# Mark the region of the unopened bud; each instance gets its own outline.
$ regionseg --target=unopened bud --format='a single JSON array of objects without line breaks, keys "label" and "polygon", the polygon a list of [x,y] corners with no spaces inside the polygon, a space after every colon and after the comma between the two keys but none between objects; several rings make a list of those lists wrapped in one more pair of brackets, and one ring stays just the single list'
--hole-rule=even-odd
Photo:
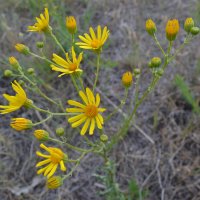
[{"label": "unopened bud", "polygon": [[66,17],[66,24],[67,30],[68,30],[70,34],[75,34],[77,30],[76,20],[75,20],[74,16],[68,16],[70,17]]},{"label": "unopened bud", "polygon": [[63,182],[62,178],[59,176],[53,176],[49,178],[48,177],[46,184],[47,188],[50,189],[56,189],[60,187],[61,185],[62,187]]},{"label": "unopened bud", "polygon": [[166,28],[166,37],[169,41],[173,41],[175,40],[177,35],[179,31],[179,21],[176,19],[171,19],[173,20],[169,20],[167,23]]},{"label": "unopened bud", "polygon": [[190,31],[192,35],[196,35],[199,34],[200,30],[200,28],[198,27],[192,27]]},{"label": "unopened bud", "polygon": [[35,72],[34,68],[28,68],[27,70],[28,74],[32,75],[32,74],[36,73]]},{"label": "unopened bud", "polygon": [[20,131],[32,128],[33,125],[31,120],[24,118],[12,118],[11,121],[10,126],[14,129],[18,131]]},{"label": "unopened bud", "polygon": [[137,68],[135,68],[134,71],[134,75],[138,75],[141,74],[141,69]]},{"label": "unopened bud", "polygon": [[49,138],[49,133],[47,131],[40,129],[34,131],[34,136],[37,138],[35,139],[39,139],[38,140],[43,142],[48,140]]},{"label": "unopened bud", "polygon": [[156,68],[160,66],[162,61],[161,60],[159,57],[154,57],[152,58],[150,64],[151,62],[150,67],[152,68]]},{"label": "unopened bud", "polygon": [[44,43],[42,42],[37,42],[36,44],[37,48],[43,48],[44,47]]},{"label": "unopened bud", "polygon": [[188,34],[193,26],[194,28],[194,22],[192,18],[187,18],[184,23],[184,29]]},{"label": "unopened bud", "polygon": [[130,87],[132,85],[133,79],[132,74],[129,70],[128,72],[125,72],[122,76],[122,84],[126,87]]},{"label": "unopened bud", "polygon": [[149,35],[153,36],[157,30],[156,25],[152,19],[148,19],[146,22],[146,30],[149,34]]},{"label": "unopened bud", "polygon": [[11,77],[13,74],[14,73],[10,70],[5,70],[4,72],[4,76],[7,77]]},{"label": "unopened bud", "polygon": [[29,48],[23,44],[21,44],[17,43],[15,46],[16,50],[21,53],[25,55],[28,55],[30,51],[29,52]]},{"label": "unopened bud", "polygon": [[9,56],[9,62],[13,68],[13,69],[18,70],[20,68],[21,68],[19,64],[17,59],[15,57],[11,56],[10,58]]},{"label": "unopened bud", "polygon": [[59,127],[56,129],[56,133],[59,137],[60,136],[64,135],[64,131],[65,132],[63,127]]},{"label": "unopened bud", "polygon": [[103,134],[100,136],[100,140],[103,142],[107,142],[108,140],[108,136],[105,134]]}]

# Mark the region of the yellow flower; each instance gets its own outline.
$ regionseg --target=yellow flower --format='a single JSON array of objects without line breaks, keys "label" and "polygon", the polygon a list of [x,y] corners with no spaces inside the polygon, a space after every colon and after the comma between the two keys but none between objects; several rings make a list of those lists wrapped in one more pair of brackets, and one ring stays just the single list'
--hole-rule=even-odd
[{"label": "yellow flower", "polygon": [[153,36],[157,29],[155,24],[153,20],[152,19],[148,19],[146,22],[146,30],[149,34],[149,35]]},{"label": "yellow flower", "polygon": [[46,185],[48,189],[56,189],[62,185],[63,183],[63,181],[61,177],[59,176],[54,176],[48,179],[47,180]]},{"label": "yellow flower", "polygon": [[187,18],[184,23],[184,29],[188,34],[192,28],[193,26],[194,28],[194,22],[192,18]]},{"label": "yellow flower", "polygon": [[46,166],[42,168],[37,171],[37,174],[45,174],[43,175],[48,177],[46,178],[51,178],[49,177],[53,176],[57,169],[58,165],[60,165],[60,169],[63,171],[66,171],[66,168],[64,164],[64,160],[65,162],[67,158],[67,155],[63,153],[63,151],[61,149],[52,147],[47,147],[43,144],[40,144],[40,147],[45,150],[50,154],[48,155],[40,153],[42,152],[37,151],[36,154],[41,157],[45,158],[46,159],[37,163],[36,167],[40,167],[44,165],[46,165]]},{"label": "yellow flower", "polygon": [[59,77],[60,77],[66,74],[71,74],[77,72],[81,72],[83,71],[79,68],[80,62],[81,62],[83,53],[80,53],[77,59],[76,54],[73,47],[71,48],[72,60],[69,59],[69,56],[67,52],[66,55],[66,60],[57,55],[58,54],[53,54],[53,58],[52,60],[58,65],[60,66],[58,67],[54,65],[51,65],[52,69],[52,70],[60,72],[62,72],[63,73],[58,76]]},{"label": "yellow flower", "polygon": [[132,73],[128,71],[129,72],[125,72],[122,76],[122,82],[125,87],[130,87],[133,81]]},{"label": "yellow flower", "polygon": [[40,129],[34,131],[34,135],[36,138],[37,139],[40,141],[47,141],[49,138],[49,133],[47,131]]},{"label": "yellow flower", "polygon": [[79,35],[80,40],[82,40],[82,42],[77,42],[76,45],[78,45],[80,48],[93,50],[99,52],[106,41],[109,35],[109,31],[106,26],[104,27],[103,32],[100,25],[98,25],[97,30],[97,34],[95,34],[94,30],[91,26],[89,29],[90,35],[86,33],[83,35],[86,37]]},{"label": "yellow flower", "polygon": [[9,63],[12,65],[18,65],[19,64],[16,58],[12,56],[10,57],[9,58]]},{"label": "yellow flower", "polygon": [[75,33],[77,29],[76,21],[74,17],[75,16],[68,16],[70,17],[66,17],[66,23],[67,31],[68,29],[69,33],[74,34],[75,34]]},{"label": "yellow flower", "polygon": [[171,19],[173,20],[169,20],[167,23],[166,28],[166,38],[170,41],[171,41],[175,40],[176,36],[179,31],[179,21],[176,19]]},{"label": "yellow flower", "polygon": [[107,109],[103,108],[99,108],[100,100],[100,95],[98,94],[96,94],[96,99],[94,96],[93,92],[88,88],[86,88],[86,93],[82,92],[84,91],[79,91],[79,94],[84,104],[78,102],[73,100],[68,100],[68,104],[74,106],[78,107],[76,108],[67,108],[66,111],[72,113],[74,113],[76,116],[69,118],[67,122],[72,123],[72,127],[74,128],[84,123],[84,124],[81,131],[81,135],[84,135],[87,131],[89,126],[90,126],[89,130],[89,134],[92,135],[94,131],[96,124],[99,129],[102,129],[103,121],[104,121],[102,116],[100,113],[105,111]]},{"label": "yellow flower", "polygon": [[45,32],[49,30],[50,29],[49,24],[49,13],[47,8],[45,8],[44,13],[45,14],[40,14],[40,18],[38,17],[36,17],[36,21],[38,21],[32,26],[28,26],[28,31],[35,32]]},{"label": "yellow flower", "polygon": [[26,105],[28,104],[30,100],[27,97],[25,92],[18,82],[15,80],[13,84],[12,82],[12,86],[13,90],[17,93],[16,94],[15,96],[11,96],[7,94],[3,94],[4,98],[8,100],[9,101],[9,105],[0,105],[1,110],[0,111],[1,114],[6,114],[14,111],[19,109],[20,108],[24,105]]},{"label": "yellow flower", "polygon": [[14,129],[18,131],[20,131],[28,129],[32,127],[32,125],[33,125],[31,120],[24,118],[12,118],[11,121],[10,126]]},{"label": "yellow flower", "polygon": [[23,44],[17,43],[15,46],[16,50],[21,53],[27,55],[29,54],[29,48]]}]

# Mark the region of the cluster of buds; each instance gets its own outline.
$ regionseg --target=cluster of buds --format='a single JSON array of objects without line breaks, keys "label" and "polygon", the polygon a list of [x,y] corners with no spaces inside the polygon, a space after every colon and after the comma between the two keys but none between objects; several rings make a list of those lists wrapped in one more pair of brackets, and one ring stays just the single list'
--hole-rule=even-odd
[{"label": "cluster of buds", "polygon": [[[175,40],[180,28],[179,21],[176,19],[172,19],[167,21],[166,28],[165,27],[166,36],[167,40],[172,41],[174,41]],[[187,18],[184,23],[184,29],[188,34],[191,33],[193,35],[197,35],[200,31],[199,27],[195,27],[195,26],[194,22],[192,18]],[[157,30],[155,22],[151,19],[148,19],[146,22],[146,30],[149,35],[154,36]]]}]

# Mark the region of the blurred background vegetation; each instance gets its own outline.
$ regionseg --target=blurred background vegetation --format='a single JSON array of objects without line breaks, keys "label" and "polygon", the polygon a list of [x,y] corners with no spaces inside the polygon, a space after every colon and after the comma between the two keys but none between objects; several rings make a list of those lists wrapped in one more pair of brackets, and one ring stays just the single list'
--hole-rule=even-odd
[{"label": "blurred background vegetation", "polygon": [[[142,79],[140,87],[141,93],[149,83],[151,76],[147,64],[152,56],[162,56],[153,41],[145,31],[145,20],[150,17],[156,22],[158,29],[158,37],[165,49],[167,44],[165,37],[165,25],[168,19],[175,18],[180,20],[181,29],[172,51],[182,43],[185,35],[183,28],[183,22],[188,17],[193,17],[196,25],[200,27],[200,0],[175,0],[169,1],[159,0],[31,0],[0,0],[0,93],[10,92],[10,83],[14,79],[4,77],[4,70],[9,69],[8,56],[15,56],[25,69],[34,68],[37,76],[40,76],[39,83],[41,89],[54,99],[61,98],[65,108],[67,99],[74,95],[71,83],[67,76],[57,78],[58,73],[52,73],[47,63],[32,57],[27,57],[16,52],[14,46],[17,42],[25,44],[34,52],[39,53],[35,43],[39,41],[45,41],[44,53],[51,59],[53,53],[59,53],[59,50],[52,41],[40,34],[27,32],[27,26],[33,24],[36,16],[43,12],[44,7],[49,7],[50,23],[55,34],[66,50],[70,49],[70,38],[65,27],[65,16],[74,15],[78,22],[78,35],[88,31],[89,26],[107,25],[110,30],[110,37],[104,49],[101,64],[102,69],[100,73],[99,88],[100,92],[108,97],[101,98],[108,111],[113,111],[112,102],[119,104],[123,91],[120,80],[122,73],[135,67],[139,67],[142,71]],[[130,193],[132,200],[144,199],[151,200],[199,200],[200,142],[199,107],[200,93],[199,80],[200,70],[200,41],[198,36],[195,41],[191,42],[168,68],[164,77],[160,82],[155,91],[142,106],[139,110],[135,126],[131,127],[126,138],[112,151],[112,157],[116,164],[115,169],[119,186],[124,192]],[[63,187],[56,191],[47,191],[43,179],[36,175],[35,165],[36,161],[35,151],[38,147],[38,142],[32,139],[31,131],[20,134],[9,128],[10,115],[0,116],[0,200],[12,200],[39,199],[44,200],[59,199],[74,200],[105,199],[103,192],[106,186],[94,175],[101,170],[102,161],[91,155],[86,157],[75,174],[67,180]],[[83,76],[86,85],[90,85],[90,80],[94,79],[95,60],[92,54],[88,52],[84,56],[82,67],[85,72]],[[71,142],[78,145],[80,141],[79,136],[72,131],[67,131],[69,127],[65,120],[60,118],[52,122],[45,124],[45,128],[52,133],[58,125],[65,126],[68,138],[72,138]],[[115,116],[106,127],[109,134],[114,134],[119,126],[122,116]],[[11,115],[32,118],[38,120],[43,117],[33,111],[27,113],[22,110]],[[28,96],[34,99],[38,105],[50,108],[50,104],[37,95],[31,96],[31,91]],[[154,144],[149,143],[140,132],[144,132],[153,139]],[[5,101],[0,95],[0,105]],[[133,96],[129,95],[130,102]]]}]

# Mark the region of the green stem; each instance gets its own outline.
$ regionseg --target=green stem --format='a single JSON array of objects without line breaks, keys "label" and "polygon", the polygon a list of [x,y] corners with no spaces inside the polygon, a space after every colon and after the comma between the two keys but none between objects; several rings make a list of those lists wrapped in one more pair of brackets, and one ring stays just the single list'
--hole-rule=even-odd
[{"label": "green stem", "polygon": [[50,34],[52,38],[53,38],[56,43],[60,48],[64,54],[65,56],[66,53],[63,47],[56,37],[51,30]]},{"label": "green stem", "polygon": [[77,93],[79,93],[79,89],[80,90],[76,82],[75,78],[73,74],[70,75],[72,80],[73,84],[77,91]]},{"label": "green stem", "polygon": [[51,64],[56,64],[54,63],[50,60],[48,59],[44,56],[42,57],[32,52],[30,52],[30,56],[31,54],[32,56],[45,61]]},{"label": "green stem", "polygon": [[87,153],[85,153],[81,154],[81,155],[77,161],[75,166],[73,167],[72,168],[70,172],[64,176],[63,176],[62,180],[64,181],[66,178],[70,177],[79,165],[81,160],[85,155]]},{"label": "green stem", "polygon": [[182,45],[176,50],[173,56],[169,57],[168,62],[170,62],[177,56],[187,43],[188,43],[194,38],[189,35],[188,34],[184,41]]},{"label": "green stem", "polygon": [[60,144],[64,144],[65,145],[69,148],[79,152],[88,153],[93,151],[93,147],[92,149],[83,149],[72,145],[68,143],[57,140],[58,139],[49,138],[50,140],[56,142]]},{"label": "green stem", "polygon": [[51,118],[52,118],[52,117],[51,113],[48,117],[43,120],[33,124],[33,126],[36,126],[45,122]]},{"label": "green stem", "polygon": [[47,96],[45,95],[47,94],[45,94],[41,91],[39,87],[36,86],[36,89],[41,96],[50,102],[57,105],[59,104]]},{"label": "green stem", "polygon": [[74,34],[72,34],[72,47],[74,47]]},{"label": "green stem", "polygon": [[83,91],[85,91],[85,90],[82,79],[79,75],[79,80]]},{"label": "green stem", "polygon": [[156,44],[161,51],[165,58],[166,55],[165,52],[159,42],[155,34],[154,33],[153,38]]},{"label": "green stem", "polygon": [[93,87],[93,93],[94,91],[95,90],[98,79],[100,66],[100,53],[98,53],[97,56],[97,68],[95,80]]},{"label": "green stem", "polygon": [[33,108],[41,112],[49,114],[53,116],[62,116],[73,115],[70,113],[54,113],[48,110],[45,110],[40,108],[35,105],[32,105],[32,109]]}]

